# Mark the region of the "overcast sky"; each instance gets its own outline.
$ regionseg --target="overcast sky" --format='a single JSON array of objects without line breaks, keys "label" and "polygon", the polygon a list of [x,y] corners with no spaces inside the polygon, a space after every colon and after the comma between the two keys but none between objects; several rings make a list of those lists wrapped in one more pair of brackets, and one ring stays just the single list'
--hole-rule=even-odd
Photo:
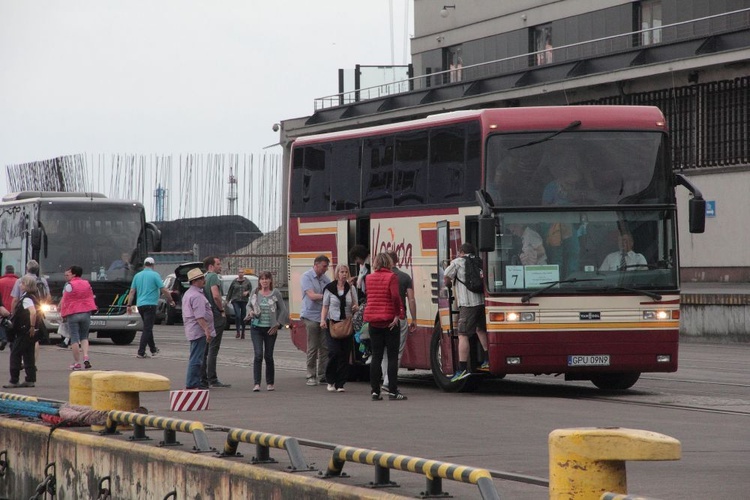
[{"label": "overcast sky", "polygon": [[261,153],[263,147],[279,141],[271,126],[284,119],[311,115],[315,98],[337,93],[337,68],[353,68],[355,64],[383,65],[408,63],[408,38],[413,32],[412,15],[404,16],[411,0],[214,0],[210,1],[184,0],[0,0],[0,194],[7,192],[5,166],[77,153],[104,154]]}]

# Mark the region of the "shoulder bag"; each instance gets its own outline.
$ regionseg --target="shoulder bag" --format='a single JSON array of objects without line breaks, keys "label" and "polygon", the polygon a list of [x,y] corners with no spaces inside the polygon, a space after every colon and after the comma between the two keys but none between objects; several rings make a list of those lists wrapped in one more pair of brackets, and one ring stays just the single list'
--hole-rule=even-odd
[{"label": "shoulder bag", "polygon": [[[329,323],[329,332],[332,338],[337,339],[343,339],[352,335],[353,329],[352,314],[343,320],[335,322],[332,319]],[[352,301],[354,304],[354,297],[352,289],[350,287],[350,292],[352,296]],[[345,303],[346,299],[344,297],[343,304],[341,307],[345,307]]]}]

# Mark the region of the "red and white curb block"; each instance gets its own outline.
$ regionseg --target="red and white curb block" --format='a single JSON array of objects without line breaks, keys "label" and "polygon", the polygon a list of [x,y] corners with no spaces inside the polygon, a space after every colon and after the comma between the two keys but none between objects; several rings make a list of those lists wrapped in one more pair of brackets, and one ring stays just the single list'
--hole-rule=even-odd
[{"label": "red and white curb block", "polygon": [[207,410],[209,407],[209,390],[205,389],[193,389],[189,390],[176,390],[170,391],[170,411],[188,411]]}]

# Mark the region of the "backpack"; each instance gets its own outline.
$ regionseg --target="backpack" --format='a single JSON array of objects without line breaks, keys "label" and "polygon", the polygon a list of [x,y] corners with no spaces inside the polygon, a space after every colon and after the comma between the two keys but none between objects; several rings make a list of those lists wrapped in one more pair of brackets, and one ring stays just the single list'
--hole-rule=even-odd
[{"label": "backpack", "polygon": [[456,279],[464,285],[470,292],[477,293],[484,293],[484,284],[482,274],[482,261],[479,257],[472,255],[463,256],[465,267],[465,275],[463,281],[456,277]]},{"label": "backpack", "polygon": [[48,288],[44,283],[41,278],[37,277],[36,281],[37,291],[37,298],[40,302],[48,298],[49,296]]}]

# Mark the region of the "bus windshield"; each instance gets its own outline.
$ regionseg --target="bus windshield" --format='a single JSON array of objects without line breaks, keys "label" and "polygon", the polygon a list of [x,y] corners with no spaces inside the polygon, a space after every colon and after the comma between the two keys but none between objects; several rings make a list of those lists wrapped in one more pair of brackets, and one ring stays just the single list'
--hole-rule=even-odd
[{"label": "bus windshield", "polygon": [[547,132],[493,135],[488,139],[486,155],[486,188],[496,207],[523,207],[547,205],[582,205],[664,204],[674,202],[669,180],[671,172],[667,155],[666,136],[660,132],[640,131],[583,131],[571,130],[555,136]]},{"label": "bus windshield", "polygon": [[622,292],[624,287],[641,290],[672,290],[678,287],[674,210],[633,210],[623,211],[601,210],[565,210],[560,211],[509,212],[496,215],[496,250],[487,254],[489,292],[499,293],[514,292],[529,292],[561,282],[550,290],[555,293],[565,292],[602,291]]},{"label": "bus windshield", "polygon": [[80,205],[68,204],[41,205],[39,219],[44,232],[44,237],[40,254],[40,263],[44,273],[54,280],[63,280],[64,271],[72,265],[80,265],[83,269],[85,279],[95,279],[99,281],[110,281],[131,280],[141,259],[139,245],[144,225],[142,207],[123,205],[98,205],[94,210],[89,202]]}]

